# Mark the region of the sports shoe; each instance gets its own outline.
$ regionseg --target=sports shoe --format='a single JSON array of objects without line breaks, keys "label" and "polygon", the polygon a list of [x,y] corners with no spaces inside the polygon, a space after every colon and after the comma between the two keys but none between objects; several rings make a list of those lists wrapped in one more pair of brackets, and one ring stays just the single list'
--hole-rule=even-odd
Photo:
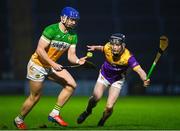
[{"label": "sports shoe", "polygon": [[23,120],[18,117],[17,116],[14,120],[14,124],[18,129],[22,130],[26,130],[27,128],[27,127]]},{"label": "sports shoe", "polygon": [[61,118],[62,117],[58,115],[54,116],[50,116],[49,114],[48,119],[49,121],[54,122],[60,125],[61,126],[68,126],[68,123],[67,123]]},{"label": "sports shoe", "polygon": [[82,112],[84,113],[81,113],[77,120],[77,123],[80,124],[85,121],[85,119],[92,113],[90,113],[86,111]]}]

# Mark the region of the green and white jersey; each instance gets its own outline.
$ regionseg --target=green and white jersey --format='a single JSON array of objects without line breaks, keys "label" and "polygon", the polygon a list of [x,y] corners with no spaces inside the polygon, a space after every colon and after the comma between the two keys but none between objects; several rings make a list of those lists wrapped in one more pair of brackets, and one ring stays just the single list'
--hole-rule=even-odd
[{"label": "green and white jersey", "polygon": [[[60,57],[70,46],[74,46],[75,47],[77,43],[77,34],[75,32],[71,31],[67,32],[69,33],[64,33],[60,30],[59,25],[59,23],[57,23],[55,24],[49,25],[49,26],[45,28],[42,34],[41,38],[49,43],[49,45],[48,49],[46,49],[48,55],[50,59],[54,60],[52,61],[57,61]],[[34,62],[39,65],[45,67],[50,66],[41,59],[39,58],[37,53],[34,53],[31,58],[33,62]]]}]

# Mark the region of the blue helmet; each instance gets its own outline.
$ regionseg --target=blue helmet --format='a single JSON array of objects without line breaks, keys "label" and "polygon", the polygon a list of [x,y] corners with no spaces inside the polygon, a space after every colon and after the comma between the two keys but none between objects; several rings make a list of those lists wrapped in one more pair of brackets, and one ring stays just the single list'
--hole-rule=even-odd
[{"label": "blue helmet", "polygon": [[120,33],[114,33],[116,34],[112,34],[110,37],[110,43],[115,44],[120,44],[125,43],[125,35]]},{"label": "blue helmet", "polygon": [[80,17],[79,12],[75,9],[71,7],[67,7],[63,8],[63,10],[61,12],[61,16],[66,16],[70,18],[76,19],[80,19]]}]

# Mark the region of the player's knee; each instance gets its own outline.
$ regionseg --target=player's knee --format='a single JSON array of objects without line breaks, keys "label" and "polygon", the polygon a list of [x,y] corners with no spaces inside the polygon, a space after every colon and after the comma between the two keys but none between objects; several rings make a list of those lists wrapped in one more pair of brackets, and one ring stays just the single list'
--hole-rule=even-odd
[{"label": "player's knee", "polygon": [[76,83],[71,83],[73,84],[67,84],[69,85],[65,86],[65,89],[69,91],[69,92],[73,92],[76,88],[77,84],[76,86]]},{"label": "player's knee", "polygon": [[76,89],[75,88],[77,87],[77,83],[75,82],[72,83],[72,88]]},{"label": "player's knee", "polygon": [[40,99],[41,95],[41,93],[34,93],[30,95],[30,100],[34,102],[36,102]]},{"label": "player's knee", "polygon": [[76,89],[77,85],[76,82],[70,82],[72,83],[68,83],[68,86],[72,88],[72,89]]},{"label": "player's knee", "polygon": [[94,93],[93,95],[93,99],[98,102],[101,98],[101,94],[100,96],[98,93]]}]

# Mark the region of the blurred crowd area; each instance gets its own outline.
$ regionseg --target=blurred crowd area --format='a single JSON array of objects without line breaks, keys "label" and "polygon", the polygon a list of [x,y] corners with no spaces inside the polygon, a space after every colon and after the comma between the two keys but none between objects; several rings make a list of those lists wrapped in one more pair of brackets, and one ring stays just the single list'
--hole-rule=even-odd
[{"label": "blurred crowd area", "polygon": [[[108,41],[110,34],[120,32],[126,35],[126,43],[127,47],[135,56],[147,73],[157,53],[159,45],[159,38],[162,34],[168,36],[169,40],[169,46],[168,48],[161,58],[156,67],[151,78],[152,84],[156,88],[160,86],[162,89],[162,94],[179,94],[180,74],[180,61],[179,57],[180,43],[180,1],[178,0],[119,0],[110,0],[106,1],[102,0],[93,0],[89,1],[81,0],[53,0],[49,1],[39,0],[30,0],[26,1],[20,0],[0,0],[0,26],[1,27],[0,34],[1,47],[0,60],[1,61],[0,68],[0,89],[4,91],[8,84],[12,86],[16,86],[22,90],[21,84],[26,78],[26,67],[30,57],[36,48],[38,40],[44,28],[48,25],[59,21],[61,9],[66,6],[71,6],[77,9],[80,13],[80,22],[79,20],[77,31],[79,38],[77,49],[77,53],[79,57],[83,56],[87,53],[86,45],[98,44],[102,45]],[[97,79],[98,71],[83,69],[73,69],[69,71],[72,73],[76,80],[85,81],[92,80],[92,81]],[[127,75],[127,83],[129,88],[129,92],[135,92],[138,87],[142,84],[137,75],[130,70]],[[99,52],[95,52],[93,58],[89,59],[98,65],[99,69],[104,59],[102,54],[101,56]],[[68,65],[67,56],[65,55],[58,61],[64,65]]]}]

